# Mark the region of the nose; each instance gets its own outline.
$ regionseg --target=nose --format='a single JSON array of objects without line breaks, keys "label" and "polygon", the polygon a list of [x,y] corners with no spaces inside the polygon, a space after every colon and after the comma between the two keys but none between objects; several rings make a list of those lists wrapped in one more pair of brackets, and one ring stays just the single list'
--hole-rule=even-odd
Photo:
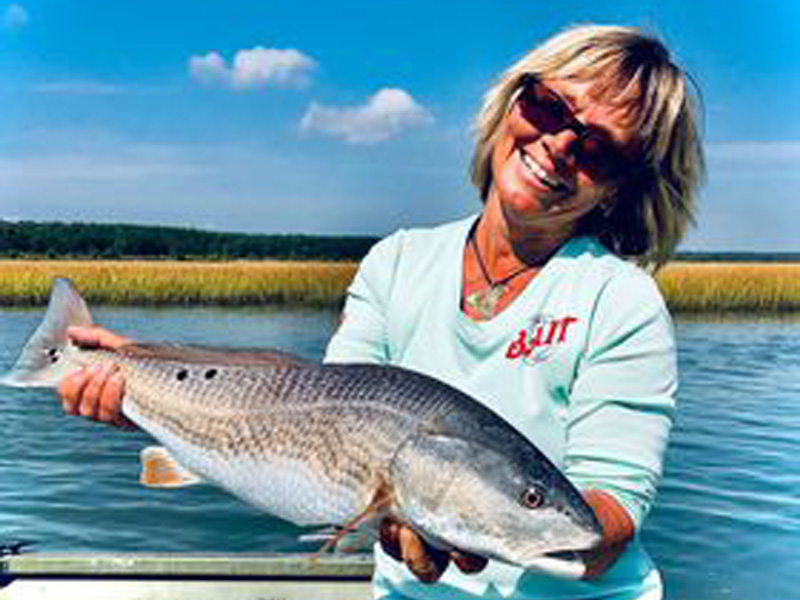
[{"label": "nose", "polygon": [[571,128],[565,128],[559,131],[551,133],[543,134],[541,140],[554,164],[557,170],[563,170],[564,168],[574,166],[574,157],[571,151],[574,143],[579,137],[577,133]]}]

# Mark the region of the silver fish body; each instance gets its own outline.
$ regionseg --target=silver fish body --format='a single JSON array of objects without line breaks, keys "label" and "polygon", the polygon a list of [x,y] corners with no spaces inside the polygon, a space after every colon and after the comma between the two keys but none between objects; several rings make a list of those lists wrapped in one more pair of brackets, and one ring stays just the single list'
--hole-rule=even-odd
[{"label": "silver fish body", "polygon": [[132,344],[115,351],[78,349],[66,340],[65,326],[91,322],[86,305],[68,281],[58,279],[44,320],[3,382],[10,385],[54,385],[69,371],[94,362],[112,360],[120,366],[127,384],[122,412],[163,444],[183,466],[259,508],[298,524],[344,524],[372,510],[374,519],[389,514],[407,522],[441,547],[455,547],[527,567],[548,553],[589,548],[600,539],[599,523],[576,489],[535,446],[500,417],[469,396],[429,376],[396,367],[359,364],[318,365],[282,352],[225,350],[164,345]]}]

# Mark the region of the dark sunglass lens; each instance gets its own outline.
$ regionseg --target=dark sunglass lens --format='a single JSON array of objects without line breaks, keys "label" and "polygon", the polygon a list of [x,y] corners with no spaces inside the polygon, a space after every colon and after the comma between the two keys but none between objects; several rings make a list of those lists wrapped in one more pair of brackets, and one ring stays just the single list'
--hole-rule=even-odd
[{"label": "dark sunglass lens", "polygon": [[588,132],[576,141],[573,151],[577,165],[582,169],[586,170],[589,174],[600,179],[613,179],[619,176],[624,168],[625,162],[623,155],[610,140],[599,134]]},{"label": "dark sunglass lens", "polygon": [[541,130],[545,132],[554,132],[564,128],[568,121],[569,110],[559,98],[543,84],[534,78],[527,81],[519,95],[519,103],[525,118],[529,120]]},{"label": "dark sunglass lens", "polygon": [[523,81],[517,102],[523,117],[529,121],[542,133],[557,133],[568,128],[574,131],[578,136],[570,149],[578,167],[591,175],[594,179],[606,181],[617,179],[622,175],[630,163],[614,142],[604,132],[582,124],[576,120],[569,106],[553,91],[534,76],[527,76]]}]

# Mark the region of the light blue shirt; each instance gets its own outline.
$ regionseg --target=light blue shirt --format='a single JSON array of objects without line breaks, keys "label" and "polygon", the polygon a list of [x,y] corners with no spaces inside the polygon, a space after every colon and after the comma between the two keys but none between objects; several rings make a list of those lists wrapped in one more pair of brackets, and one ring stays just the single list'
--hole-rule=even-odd
[{"label": "light blue shirt", "polygon": [[[577,237],[564,244],[509,306],[489,321],[474,322],[460,310],[464,244],[475,217],[431,229],[401,230],[378,243],[364,259],[348,291],[343,321],[327,350],[326,361],[388,363],[424,372],[465,391],[498,413],[534,442],[581,489],[601,489],[611,493],[640,525],[654,497],[673,414],[677,377],[673,325],[653,279],[639,268],[615,256],[592,237]],[[421,584],[404,566],[376,548],[375,594],[379,597],[448,599],[470,597],[550,600],[557,599],[606,598],[611,599],[660,598],[661,579],[636,537],[610,571],[593,582],[567,580],[493,561],[479,574],[465,575],[452,565],[436,585]]]}]

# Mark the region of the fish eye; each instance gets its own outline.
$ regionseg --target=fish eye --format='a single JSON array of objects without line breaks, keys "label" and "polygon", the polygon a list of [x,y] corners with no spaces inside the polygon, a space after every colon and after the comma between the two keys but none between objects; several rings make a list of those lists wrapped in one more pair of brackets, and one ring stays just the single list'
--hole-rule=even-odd
[{"label": "fish eye", "polygon": [[54,363],[58,361],[60,357],[60,353],[58,349],[59,348],[49,348],[46,353],[51,363]]},{"label": "fish eye", "polygon": [[536,509],[540,507],[544,504],[545,498],[544,494],[541,489],[533,485],[532,487],[525,489],[520,496],[520,504],[524,507],[530,509]]}]

